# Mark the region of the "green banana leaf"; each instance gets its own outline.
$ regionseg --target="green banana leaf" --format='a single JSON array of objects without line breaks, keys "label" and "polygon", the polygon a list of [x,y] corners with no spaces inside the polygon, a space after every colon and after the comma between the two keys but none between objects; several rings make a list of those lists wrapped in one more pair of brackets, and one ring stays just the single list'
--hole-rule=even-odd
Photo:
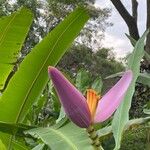
[{"label": "green banana leaf", "polygon": [[131,106],[132,98],[132,97],[134,93],[135,88],[135,84],[140,72],[140,62],[142,58],[144,55],[144,45],[145,38],[147,35],[149,31],[146,31],[143,35],[137,42],[135,46],[134,50],[131,56],[130,57],[128,65],[128,69],[131,69],[133,72],[133,79],[131,84],[122,103],[118,109],[115,113],[114,118],[112,122],[113,136],[114,134],[115,142],[116,144],[114,149],[117,150],[120,148],[120,144],[122,136],[124,129],[124,128],[126,124],[129,120],[129,110]]},{"label": "green banana leaf", "polygon": [[16,150],[31,150],[26,146],[24,145],[26,144],[16,141],[18,140],[14,140],[13,143],[13,149]]},{"label": "green banana leaf", "polygon": [[79,90],[83,93],[86,93],[87,87],[88,89],[91,81],[91,80],[89,72],[85,71],[87,70],[82,69],[77,72],[75,84],[78,90]]},{"label": "green banana leaf", "polygon": [[[14,123],[23,122],[24,119],[29,109],[32,105],[37,99],[44,88],[48,80],[48,75],[47,70],[49,65],[53,66],[57,64],[57,63],[61,58],[67,49],[71,44],[85,24],[89,18],[89,16],[84,8],[78,8],[73,12],[62,22],[51,32],[38,44],[33,48],[31,52],[23,61],[20,66],[18,71],[15,74],[10,81],[8,86],[1,97],[0,102],[0,121],[2,121],[10,123]],[[9,150],[12,142],[12,137],[6,137],[1,133],[0,136],[7,145]]]},{"label": "green banana leaf", "polygon": [[96,78],[92,84],[91,88],[92,86],[92,90],[93,89],[99,94],[101,94],[101,91],[103,86],[103,82],[101,77],[97,77],[99,78]]},{"label": "green banana leaf", "polygon": [[86,133],[85,129],[83,129],[78,127],[72,123],[68,123],[68,124],[58,129],[52,128],[53,127],[45,128],[40,128],[32,129],[28,131],[25,131],[25,134],[29,134],[34,137],[41,139],[43,142],[44,143],[49,146],[50,149],[51,147],[51,150],[58,150],[63,148],[63,150],[93,150],[93,148],[90,143],[90,140],[87,133]]},{"label": "green banana leaf", "polygon": [[30,126],[23,124],[14,124],[3,122],[0,121],[0,131],[5,133],[12,134],[13,136],[14,132],[17,136],[24,136],[23,132],[26,130],[28,130],[36,127],[34,126]]},{"label": "green banana leaf", "polygon": [[[31,24],[33,19],[33,15],[30,10],[29,10],[25,8],[21,8],[20,10],[12,14],[12,15],[0,18],[0,90],[3,91],[2,88],[3,90],[6,86],[6,80],[8,80],[11,76],[10,72],[11,73],[19,55],[19,51],[21,50],[23,44],[26,37]],[[10,77],[9,75],[10,73]]]},{"label": "green banana leaf", "polygon": [[4,144],[3,144],[1,140],[0,141],[0,149],[2,150],[6,150],[6,148]]}]

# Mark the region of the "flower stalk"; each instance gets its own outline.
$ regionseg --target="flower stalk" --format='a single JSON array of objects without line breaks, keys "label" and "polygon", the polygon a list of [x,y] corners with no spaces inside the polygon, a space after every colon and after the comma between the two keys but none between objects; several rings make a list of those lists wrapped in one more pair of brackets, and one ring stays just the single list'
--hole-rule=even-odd
[{"label": "flower stalk", "polygon": [[48,71],[49,75],[52,80],[54,87],[55,88],[65,112],[69,119],[81,128],[86,128],[90,138],[92,141],[92,143],[94,150],[103,150],[98,136],[93,126],[94,123],[99,123],[104,121],[108,119],[114,112],[117,109],[124,98],[126,92],[132,80],[133,75],[131,70],[126,71],[122,77],[120,79],[107,93],[102,96],[98,95],[97,92],[91,89],[87,89],[87,93],[86,97],[72,84],[69,81],[59,70],[51,66],[49,66]]},{"label": "flower stalk", "polygon": [[100,140],[98,135],[96,131],[93,126],[94,125],[90,125],[86,130],[87,130],[90,140],[91,138],[93,148],[95,149],[93,150],[103,150],[103,148],[101,146]]}]

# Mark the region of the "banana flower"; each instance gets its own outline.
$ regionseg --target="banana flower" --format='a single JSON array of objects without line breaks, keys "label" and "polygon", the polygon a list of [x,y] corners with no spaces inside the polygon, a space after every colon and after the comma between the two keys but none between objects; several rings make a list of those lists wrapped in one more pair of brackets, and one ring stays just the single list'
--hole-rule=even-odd
[{"label": "banana flower", "polygon": [[130,70],[126,71],[119,81],[103,96],[101,98],[94,90],[90,89],[87,90],[87,94],[86,98],[75,88],[61,72],[57,69],[51,66],[49,66],[48,71],[49,75],[52,80],[54,87],[55,88],[65,112],[69,119],[73,122],[78,126],[82,128],[88,128],[91,124],[96,123],[102,122],[108,119],[114,112],[118,107],[124,98],[126,92],[132,80],[132,71]]}]

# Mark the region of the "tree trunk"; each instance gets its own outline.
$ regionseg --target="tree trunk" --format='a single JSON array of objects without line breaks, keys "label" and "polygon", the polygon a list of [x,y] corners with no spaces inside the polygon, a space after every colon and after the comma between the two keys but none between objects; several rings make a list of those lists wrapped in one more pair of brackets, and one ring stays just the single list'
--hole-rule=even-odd
[{"label": "tree trunk", "polygon": [[138,40],[140,36],[139,37],[139,33],[136,20],[135,18],[131,16],[124,6],[120,0],[111,0],[111,1],[115,7],[118,11],[119,13],[122,17],[126,23],[128,27],[130,35],[130,36],[136,40]]},{"label": "tree trunk", "polygon": [[[147,0],[147,29],[150,28],[150,0]],[[147,37],[146,44],[146,50],[149,55],[150,53],[150,32]]]},{"label": "tree trunk", "polygon": [[132,0],[132,15],[136,22],[137,24],[137,22],[138,10],[137,12],[138,8],[138,4],[137,0]]}]

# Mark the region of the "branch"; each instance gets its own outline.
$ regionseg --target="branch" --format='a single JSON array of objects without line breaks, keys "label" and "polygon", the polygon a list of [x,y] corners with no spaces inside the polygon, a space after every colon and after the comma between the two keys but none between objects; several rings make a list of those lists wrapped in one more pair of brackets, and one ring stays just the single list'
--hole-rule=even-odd
[{"label": "branch", "polygon": [[132,0],[132,15],[136,22],[137,24],[137,18],[138,14],[137,7],[138,9],[138,4],[137,0]]},{"label": "branch", "polygon": [[136,40],[138,40],[140,36],[139,37],[139,33],[136,20],[131,16],[124,6],[120,0],[111,0],[111,1],[119,13],[122,17],[126,23],[127,25],[129,30],[130,36]]}]

